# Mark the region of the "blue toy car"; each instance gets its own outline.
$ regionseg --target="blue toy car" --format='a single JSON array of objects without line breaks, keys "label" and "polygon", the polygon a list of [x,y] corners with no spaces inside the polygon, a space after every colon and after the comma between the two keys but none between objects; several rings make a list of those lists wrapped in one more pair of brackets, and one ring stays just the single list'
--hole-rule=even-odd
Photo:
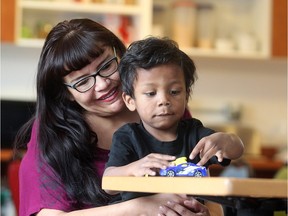
[{"label": "blue toy car", "polygon": [[166,169],[162,169],[159,171],[159,175],[162,176],[174,177],[175,176],[184,176],[197,177],[201,177],[208,176],[206,168],[202,166],[199,166],[193,163],[187,162],[176,165],[167,167]]}]

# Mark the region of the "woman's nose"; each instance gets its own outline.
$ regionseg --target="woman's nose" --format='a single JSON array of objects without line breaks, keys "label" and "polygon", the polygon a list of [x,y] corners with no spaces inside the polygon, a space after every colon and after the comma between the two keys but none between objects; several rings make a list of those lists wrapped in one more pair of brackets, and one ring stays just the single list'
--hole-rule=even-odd
[{"label": "woman's nose", "polygon": [[96,78],[96,82],[94,88],[95,91],[100,91],[106,88],[107,88],[107,87],[110,83],[110,79],[101,77],[99,76],[94,77]]}]

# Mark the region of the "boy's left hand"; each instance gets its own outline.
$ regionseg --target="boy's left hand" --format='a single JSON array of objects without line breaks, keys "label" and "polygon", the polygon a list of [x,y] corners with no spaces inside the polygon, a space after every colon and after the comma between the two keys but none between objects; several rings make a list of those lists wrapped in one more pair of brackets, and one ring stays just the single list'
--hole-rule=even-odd
[{"label": "boy's left hand", "polygon": [[225,154],[227,145],[229,146],[230,140],[229,134],[220,132],[216,132],[216,133],[209,135],[211,136],[204,137],[199,141],[191,153],[189,157],[192,161],[200,152],[200,156],[201,160],[196,164],[199,165],[204,165],[209,159],[215,155],[216,156],[217,156],[219,162],[222,162]]}]

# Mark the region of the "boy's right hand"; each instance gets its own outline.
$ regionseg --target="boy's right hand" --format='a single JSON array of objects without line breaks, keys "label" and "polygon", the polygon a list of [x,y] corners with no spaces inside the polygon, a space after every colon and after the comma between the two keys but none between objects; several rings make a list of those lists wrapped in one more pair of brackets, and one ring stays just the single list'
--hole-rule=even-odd
[{"label": "boy's right hand", "polygon": [[139,177],[148,175],[153,176],[157,175],[156,170],[160,169],[164,169],[168,167],[171,160],[172,161],[176,159],[176,157],[175,156],[160,154],[156,153],[152,153],[137,161],[131,163],[127,165],[128,172],[130,176],[137,176]]}]

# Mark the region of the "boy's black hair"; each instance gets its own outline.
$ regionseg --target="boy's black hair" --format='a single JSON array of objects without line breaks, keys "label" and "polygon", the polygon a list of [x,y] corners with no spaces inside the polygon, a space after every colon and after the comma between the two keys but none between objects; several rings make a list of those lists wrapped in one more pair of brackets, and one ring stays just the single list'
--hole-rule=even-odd
[{"label": "boy's black hair", "polygon": [[133,84],[137,76],[137,68],[149,69],[148,70],[154,67],[165,64],[172,64],[177,65],[182,68],[182,70],[184,73],[187,97],[188,98],[190,94],[191,88],[197,78],[196,69],[195,65],[193,61],[189,56],[179,49],[178,44],[174,41],[168,38],[147,37],[148,38],[131,43],[126,52],[122,58],[120,62],[118,70],[120,74],[120,80],[121,78],[123,92],[124,92],[134,98],[134,88]]}]

